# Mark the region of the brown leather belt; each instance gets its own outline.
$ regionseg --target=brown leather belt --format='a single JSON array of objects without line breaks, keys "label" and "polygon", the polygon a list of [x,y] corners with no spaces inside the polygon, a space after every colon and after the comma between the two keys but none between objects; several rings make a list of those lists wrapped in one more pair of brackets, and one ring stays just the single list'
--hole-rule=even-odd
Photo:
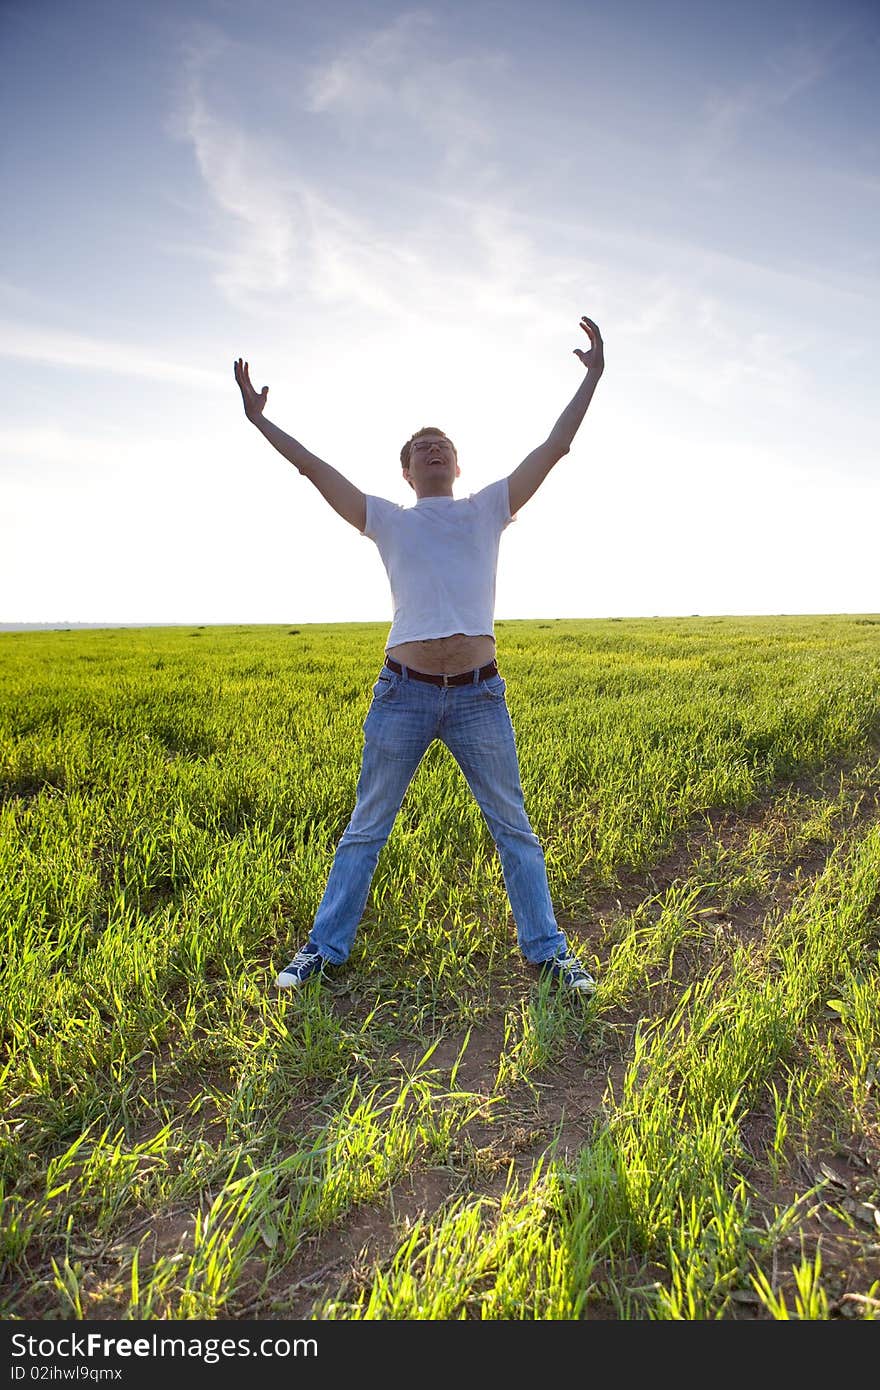
[{"label": "brown leather belt", "polygon": [[[452,675],[445,675],[433,674],[417,671],[407,667],[406,671],[409,678],[443,687],[452,685],[456,686],[474,683],[474,670]],[[498,674],[497,660],[493,661],[482,667],[476,673],[476,677],[479,682]],[[404,669],[396,660],[386,657],[385,662],[387,668],[398,674],[402,674]]]}]

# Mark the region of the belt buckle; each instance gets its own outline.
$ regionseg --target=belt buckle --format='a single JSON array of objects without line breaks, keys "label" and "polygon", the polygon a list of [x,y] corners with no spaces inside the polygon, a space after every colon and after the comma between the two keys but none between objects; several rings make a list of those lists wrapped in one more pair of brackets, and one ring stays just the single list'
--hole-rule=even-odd
[{"label": "belt buckle", "polygon": [[449,683],[449,677],[445,672],[442,677],[442,683],[444,688],[448,687]]}]

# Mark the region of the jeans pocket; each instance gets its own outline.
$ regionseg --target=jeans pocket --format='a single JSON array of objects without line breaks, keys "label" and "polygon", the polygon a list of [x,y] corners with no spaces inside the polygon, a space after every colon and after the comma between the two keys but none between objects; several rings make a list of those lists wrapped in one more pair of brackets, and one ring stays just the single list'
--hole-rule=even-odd
[{"label": "jeans pocket", "polygon": [[485,697],[498,702],[503,702],[505,697],[506,687],[506,682],[498,673],[481,682],[480,685],[480,691]]},{"label": "jeans pocket", "polygon": [[380,674],[375,683],[372,690],[373,703],[385,701],[393,692],[396,689],[400,679],[398,675],[392,673],[390,674]]}]

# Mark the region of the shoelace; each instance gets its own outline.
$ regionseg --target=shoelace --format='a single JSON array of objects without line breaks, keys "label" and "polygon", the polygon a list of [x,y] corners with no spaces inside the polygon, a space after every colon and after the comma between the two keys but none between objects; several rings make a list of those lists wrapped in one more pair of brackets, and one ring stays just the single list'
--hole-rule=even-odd
[{"label": "shoelace", "polygon": [[587,973],[575,956],[570,955],[564,958],[557,958],[556,963],[559,969],[583,975]]},{"label": "shoelace", "polygon": [[307,965],[320,958],[320,953],[316,952],[312,953],[304,951],[298,951],[292,962],[290,968],[297,967],[301,967]]}]

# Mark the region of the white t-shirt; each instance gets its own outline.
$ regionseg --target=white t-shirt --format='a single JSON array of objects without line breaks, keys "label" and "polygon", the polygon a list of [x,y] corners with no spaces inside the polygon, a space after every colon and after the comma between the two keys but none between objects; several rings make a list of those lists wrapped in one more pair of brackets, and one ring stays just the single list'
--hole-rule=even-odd
[{"label": "white t-shirt", "polygon": [[366,498],[366,523],[362,534],[376,543],[390,581],[394,618],[386,644],[389,648],[406,642],[444,637],[458,632],[467,635],[494,635],[495,584],[499,543],[503,530],[514,518],[510,514],[508,482],[506,476],[463,500],[450,497],[422,498],[408,508],[369,494]]}]

